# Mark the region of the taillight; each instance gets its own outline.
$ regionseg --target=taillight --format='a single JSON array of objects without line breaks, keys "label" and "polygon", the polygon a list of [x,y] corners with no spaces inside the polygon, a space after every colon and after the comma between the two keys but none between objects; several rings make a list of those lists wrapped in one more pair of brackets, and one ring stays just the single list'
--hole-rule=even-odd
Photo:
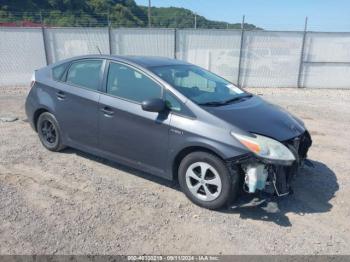
[{"label": "taillight", "polygon": [[33,72],[31,79],[30,87],[32,88],[34,86],[35,82],[35,72]]}]

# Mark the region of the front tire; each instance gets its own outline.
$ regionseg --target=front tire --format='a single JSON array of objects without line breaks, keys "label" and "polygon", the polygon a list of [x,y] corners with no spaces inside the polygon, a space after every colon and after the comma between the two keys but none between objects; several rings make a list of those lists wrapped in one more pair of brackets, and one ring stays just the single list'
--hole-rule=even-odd
[{"label": "front tire", "polygon": [[218,209],[229,203],[229,201],[234,199],[238,192],[239,175],[236,171],[230,170],[222,160],[215,155],[205,152],[194,152],[187,155],[181,162],[178,171],[178,176],[180,187],[187,197],[194,203],[202,207],[210,209]]},{"label": "front tire", "polygon": [[39,138],[43,146],[47,149],[51,151],[57,152],[61,150],[66,147],[62,144],[62,139],[60,130],[59,125],[54,115],[48,112],[43,112],[39,117],[37,123],[37,130]]}]

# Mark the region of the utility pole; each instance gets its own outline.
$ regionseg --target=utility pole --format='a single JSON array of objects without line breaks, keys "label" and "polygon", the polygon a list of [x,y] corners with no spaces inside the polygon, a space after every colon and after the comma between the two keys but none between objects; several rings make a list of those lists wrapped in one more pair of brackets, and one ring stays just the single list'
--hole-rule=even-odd
[{"label": "utility pole", "polygon": [[148,3],[148,26],[150,29],[151,25],[151,0],[149,0]]},{"label": "utility pole", "polygon": [[43,28],[43,20],[42,15],[42,11],[40,11],[40,23]]},{"label": "utility pole", "polygon": [[110,27],[111,25],[110,16],[110,12],[108,9],[107,18],[107,26]]},{"label": "utility pole", "polygon": [[194,13],[194,29],[197,29],[197,15],[198,14]]}]

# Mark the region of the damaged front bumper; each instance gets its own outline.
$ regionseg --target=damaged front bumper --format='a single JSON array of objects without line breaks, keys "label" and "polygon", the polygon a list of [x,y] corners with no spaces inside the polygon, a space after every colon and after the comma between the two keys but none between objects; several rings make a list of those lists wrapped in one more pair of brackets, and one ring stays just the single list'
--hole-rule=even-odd
[{"label": "damaged front bumper", "polygon": [[253,154],[246,155],[238,159],[233,160],[232,164],[236,166],[238,165],[244,178],[243,186],[244,192],[253,193],[259,190],[275,194],[275,195],[280,196],[288,195],[292,192],[291,185],[292,180],[296,175],[300,167],[302,167],[307,157],[307,153],[312,143],[311,136],[306,130],[303,134],[283,142],[282,143],[289,148],[295,157],[295,161],[290,161],[268,160],[257,156]]}]

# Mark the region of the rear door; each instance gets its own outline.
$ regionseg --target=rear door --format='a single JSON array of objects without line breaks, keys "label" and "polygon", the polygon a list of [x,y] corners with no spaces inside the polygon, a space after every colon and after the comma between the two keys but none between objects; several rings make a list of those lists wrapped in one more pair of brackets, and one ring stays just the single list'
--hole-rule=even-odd
[{"label": "rear door", "polygon": [[59,122],[66,141],[67,141],[69,145],[83,149],[96,148],[98,147],[98,104],[100,97],[100,92],[103,75],[105,60],[101,59],[83,59],[72,62],[61,82],[56,85],[56,91],[55,95],[56,103],[56,116]]},{"label": "rear door", "polygon": [[141,102],[150,98],[162,98],[163,87],[153,79],[137,69],[129,65],[110,61],[105,83],[105,94],[101,94],[99,118],[100,129],[99,136],[101,149],[116,158],[140,167],[146,171],[161,175],[165,172],[168,153],[168,146],[169,126],[170,118],[169,113],[159,113],[142,111]]}]

